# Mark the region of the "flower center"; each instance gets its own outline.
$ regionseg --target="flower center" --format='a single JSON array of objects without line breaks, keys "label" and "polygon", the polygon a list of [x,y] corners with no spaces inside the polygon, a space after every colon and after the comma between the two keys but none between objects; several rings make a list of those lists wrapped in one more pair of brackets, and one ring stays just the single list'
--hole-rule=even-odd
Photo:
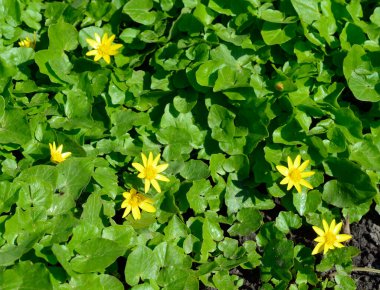
[{"label": "flower center", "polygon": [[107,55],[108,53],[107,54],[108,50],[108,47],[106,45],[102,44],[101,43],[97,49],[99,54],[102,55]]},{"label": "flower center", "polygon": [[130,205],[133,207],[137,207],[139,205],[140,201],[140,199],[138,195],[133,195],[130,200]]},{"label": "flower center", "polygon": [[330,246],[334,244],[336,240],[336,235],[330,231],[328,231],[325,235],[325,241],[326,245]]},{"label": "flower center", "polygon": [[149,179],[155,179],[155,178],[157,174],[156,169],[152,166],[147,166],[146,169],[146,178]]},{"label": "flower center", "polygon": [[297,169],[293,169],[289,174],[289,176],[292,181],[297,183],[302,179],[300,171]]}]

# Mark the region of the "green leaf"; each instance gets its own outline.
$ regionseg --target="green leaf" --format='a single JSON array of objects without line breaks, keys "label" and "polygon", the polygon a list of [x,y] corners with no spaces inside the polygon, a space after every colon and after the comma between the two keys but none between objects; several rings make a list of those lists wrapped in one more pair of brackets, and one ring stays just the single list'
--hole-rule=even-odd
[{"label": "green leaf", "polygon": [[360,164],[366,169],[380,171],[380,149],[376,146],[371,138],[366,138],[366,140],[361,141],[354,144],[350,147],[351,152],[350,157],[351,160],[355,161]]},{"label": "green leaf", "polygon": [[379,80],[379,71],[375,70],[372,64],[375,60],[372,60],[369,54],[367,54],[361,46],[355,44],[348,53],[343,63],[343,71],[349,87],[352,91],[354,95],[358,100],[365,101],[375,102],[380,101],[380,89],[378,85],[380,81]]},{"label": "green leaf", "polygon": [[197,180],[193,181],[193,184],[190,189],[186,194],[186,196],[191,208],[193,209],[195,213],[202,213],[206,210],[207,206],[207,201],[205,197],[208,191],[210,190],[211,186],[209,181],[208,180],[200,179],[201,180]]},{"label": "green leaf", "polygon": [[238,212],[237,217],[237,219],[238,223],[233,224],[228,230],[229,234],[233,236],[239,235],[246,236],[258,230],[260,227],[262,223],[262,217],[260,213],[257,209],[253,208],[243,208]]},{"label": "green leaf", "polygon": [[74,275],[70,280],[70,289],[84,289],[115,290],[120,290],[124,289],[123,283],[115,277],[107,274],[82,274],[80,275]]},{"label": "green leaf", "polygon": [[125,248],[113,241],[107,239],[99,238],[95,238],[86,241],[76,246],[75,250],[78,254],[69,262],[73,270],[80,273],[98,272],[102,272],[110,265],[115,262],[118,257],[124,254]]},{"label": "green leaf", "polygon": [[58,177],[58,188],[66,195],[70,195],[73,199],[77,199],[83,190],[90,180],[93,170],[94,165],[92,158],[78,158],[72,157],[57,165]]},{"label": "green leaf", "polygon": [[203,161],[199,160],[191,160],[187,162],[186,161],[183,168],[180,173],[181,176],[189,181],[203,179],[207,178],[210,174],[208,167]]},{"label": "green leaf", "polygon": [[210,108],[208,118],[208,123],[212,131],[212,136],[215,140],[220,141],[230,141],[235,134],[236,129],[234,124],[235,114],[229,110],[219,105],[212,105]]},{"label": "green leaf", "polygon": [[324,186],[322,198],[325,201],[335,206],[343,208],[344,207],[351,207],[366,202],[376,195],[376,190],[372,184],[370,177],[355,164],[345,159],[328,159],[324,164],[326,174],[327,174],[337,179],[335,180],[329,180]]},{"label": "green leaf", "polygon": [[125,268],[125,278],[127,283],[132,286],[137,285],[141,277],[142,280],[147,279],[156,279],[157,277],[159,266],[157,259],[152,250],[145,246],[138,246],[129,254]]},{"label": "green leaf", "polygon": [[292,277],[290,270],[294,263],[294,247],[293,242],[288,240],[283,239],[278,241],[274,240],[269,241],[269,242],[265,248],[263,257],[262,261],[264,267],[269,267],[272,274],[274,278],[282,280],[289,281]]},{"label": "green leaf", "polygon": [[297,210],[300,215],[303,216],[308,213],[312,213],[316,211],[318,207],[321,203],[322,196],[320,192],[316,190],[313,190],[306,193],[306,192],[297,193],[293,194],[293,204]]},{"label": "green leaf", "polygon": [[152,11],[150,11],[153,7],[153,1],[151,0],[131,0],[124,5],[123,9],[123,13],[125,13],[131,17],[135,22],[145,25],[153,25],[156,20],[156,12]]},{"label": "green leaf", "polygon": [[75,50],[78,45],[78,33],[74,26],[68,23],[67,23],[61,21],[56,24],[51,25],[48,30],[49,40],[49,49],[54,50],[63,50],[68,51]]},{"label": "green leaf", "polygon": [[281,211],[276,219],[275,224],[278,229],[285,233],[289,233],[291,229],[297,229],[301,227],[302,225],[302,219],[296,214],[290,211],[287,212]]},{"label": "green leaf", "polygon": [[7,290],[16,289],[29,289],[33,290],[42,289],[47,289],[45,290],[53,289],[49,276],[49,272],[43,263],[36,263],[34,264],[30,261],[22,261],[11,268],[6,270],[0,274],[0,285],[1,289]]},{"label": "green leaf", "polygon": [[286,25],[284,26],[278,23],[264,22],[263,29],[261,30],[261,34],[265,43],[268,45],[272,45],[281,44],[285,43],[295,37],[295,30],[296,26],[292,24]]},{"label": "green leaf", "polygon": [[307,1],[307,2],[300,0],[291,0],[291,3],[299,16],[299,18],[303,21],[308,24],[312,24],[314,21],[319,20],[320,16],[319,10],[318,7],[318,2],[314,1]]}]

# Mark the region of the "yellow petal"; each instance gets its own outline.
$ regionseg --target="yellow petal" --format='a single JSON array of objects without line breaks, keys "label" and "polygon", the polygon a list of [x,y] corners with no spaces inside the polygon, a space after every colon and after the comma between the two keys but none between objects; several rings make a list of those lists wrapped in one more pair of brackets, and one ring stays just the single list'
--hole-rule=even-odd
[{"label": "yellow petal", "polygon": [[65,159],[66,159],[70,156],[71,156],[72,153],[70,152],[66,152],[62,154],[62,158]]},{"label": "yellow petal", "polygon": [[149,190],[150,188],[150,180],[149,179],[145,179],[145,192],[146,194]]},{"label": "yellow petal", "polygon": [[119,49],[124,45],[121,44],[114,44],[110,46],[110,50],[114,50],[115,51]]},{"label": "yellow petal", "polygon": [[315,247],[312,252],[312,256],[313,255],[320,253],[322,250],[323,243],[318,243]]},{"label": "yellow petal", "polygon": [[139,207],[143,210],[147,212],[152,212],[150,213],[156,212],[156,208],[154,206],[147,202],[143,202],[141,203],[140,203]]},{"label": "yellow petal", "polygon": [[106,33],[104,33],[102,38],[101,43],[104,44],[106,43],[108,38],[108,34]]},{"label": "yellow petal", "polygon": [[294,183],[294,185],[298,193],[301,193],[302,191],[300,184],[301,183]]},{"label": "yellow petal", "polygon": [[110,64],[110,56],[108,54],[104,54],[106,55],[103,55],[103,58],[107,64]]},{"label": "yellow petal", "polygon": [[146,178],[146,173],[144,172],[142,172],[138,174],[137,177],[142,179]]},{"label": "yellow petal", "polygon": [[96,49],[97,47],[98,49],[99,43],[92,39],[86,39],[86,42],[92,47]]},{"label": "yellow petal", "polygon": [[139,208],[137,206],[133,206],[135,207],[132,207],[132,213],[133,217],[135,220],[139,220],[141,218],[141,214]]},{"label": "yellow petal", "polygon": [[292,160],[288,155],[287,160],[289,170],[293,169],[293,164]]},{"label": "yellow petal", "polygon": [[103,57],[99,54],[96,54],[98,55],[95,55],[94,60],[94,61],[98,61]]},{"label": "yellow petal", "polygon": [[310,189],[313,189],[312,185],[307,181],[303,179],[302,178],[299,182],[300,184]]},{"label": "yellow petal", "polygon": [[159,173],[167,169],[168,168],[168,164],[166,163],[164,164],[162,164],[155,167],[157,168],[155,168],[157,172],[158,173]]},{"label": "yellow petal", "polygon": [[57,149],[56,151],[60,153],[62,153],[63,147],[62,143]]},{"label": "yellow petal", "polygon": [[114,39],[115,39],[115,35],[111,35],[105,42],[106,42],[106,44],[110,46]]},{"label": "yellow petal", "polygon": [[279,165],[277,166],[276,167],[276,168],[282,175],[287,176],[289,172],[289,169],[288,168],[284,166]]},{"label": "yellow petal", "polygon": [[100,44],[101,43],[101,39],[98,33],[96,33],[94,34],[96,41],[96,42]]},{"label": "yellow petal", "polygon": [[295,159],[294,163],[293,167],[294,165],[294,168],[298,168],[300,166],[301,160],[301,155],[297,155],[296,159]]},{"label": "yellow petal", "polygon": [[311,171],[307,172],[302,172],[301,175],[302,178],[306,178],[311,176],[315,174],[315,172]]},{"label": "yellow petal", "polygon": [[324,247],[323,254],[326,254],[330,248],[327,244],[324,244]]},{"label": "yellow petal", "polygon": [[313,240],[319,243],[325,243],[325,237],[324,236],[320,236],[316,238]]},{"label": "yellow petal", "polygon": [[129,192],[124,192],[123,195],[124,198],[128,200],[131,198],[131,193]]},{"label": "yellow petal", "polygon": [[148,158],[147,164],[149,164],[146,166],[152,166],[153,160],[153,156],[152,152],[150,152]]},{"label": "yellow petal", "polygon": [[336,223],[335,219],[333,219],[330,225],[329,231],[330,230],[332,233],[334,231],[336,224]]},{"label": "yellow petal", "polygon": [[98,50],[90,50],[92,51],[88,51],[86,54],[86,56],[93,56],[98,54]]},{"label": "yellow petal", "polygon": [[154,159],[152,163],[153,166],[157,166],[157,164],[160,159],[161,154],[158,154]]},{"label": "yellow petal", "polygon": [[160,187],[158,183],[155,179],[152,179],[151,182],[152,186],[156,189],[158,193],[161,193],[161,191]]},{"label": "yellow petal", "polygon": [[320,228],[316,226],[312,226],[313,230],[320,236],[324,236],[325,234],[325,232]]},{"label": "yellow petal", "polygon": [[282,179],[280,183],[281,184],[283,185],[288,183],[289,181],[289,177],[286,177]]},{"label": "yellow petal", "polygon": [[143,153],[141,153],[142,160],[143,162],[143,166],[146,167],[147,167],[147,158],[145,154]]},{"label": "yellow petal", "polygon": [[339,234],[341,235],[336,235],[336,240],[339,242],[343,242],[351,239],[352,237],[351,235],[345,234]]},{"label": "yellow petal", "polygon": [[341,222],[337,224],[333,230],[333,233],[336,235],[339,233],[342,227],[343,223]]},{"label": "yellow petal", "polygon": [[337,242],[334,242],[333,246],[337,248],[341,248],[345,246],[344,245],[336,241]]},{"label": "yellow petal", "polygon": [[124,218],[125,217],[130,213],[132,208],[131,207],[129,204],[126,208],[122,217]]},{"label": "yellow petal", "polygon": [[288,182],[287,190],[290,190],[293,186],[294,185],[292,180],[289,179],[289,184]]},{"label": "yellow petal", "polygon": [[329,229],[329,226],[326,220],[324,218],[322,221],[324,232],[327,233]]},{"label": "yellow petal", "polygon": [[166,177],[160,174],[157,174],[155,179],[166,182],[167,182],[171,181]]},{"label": "yellow petal", "polygon": [[132,162],[132,166],[140,172],[145,172],[145,167],[142,165],[138,163],[134,162],[133,164]]},{"label": "yellow petal", "polygon": [[307,167],[310,161],[311,160],[307,160],[305,161],[300,165],[298,169],[299,169],[300,172],[304,171]]}]

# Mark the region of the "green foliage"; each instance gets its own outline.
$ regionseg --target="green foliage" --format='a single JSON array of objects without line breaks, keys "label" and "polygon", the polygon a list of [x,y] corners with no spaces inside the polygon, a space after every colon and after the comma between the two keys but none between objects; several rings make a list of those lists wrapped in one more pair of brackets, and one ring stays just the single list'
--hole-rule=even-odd
[{"label": "green foliage", "polygon": [[[206,287],[229,290],[245,288],[243,273],[261,273],[256,286],[262,289],[355,289],[355,283],[349,276],[357,249],[349,247],[329,251],[321,260],[312,256],[311,225],[321,226],[321,219],[357,222],[373,208],[380,212],[379,184],[380,176],[380,62],[380,9],[370,1],[337,1],[182,0],[139,0],[85,1],[1,0],[0,6],[0,289],[202,289]],[[168,168],[162,173],[169,181],[159,181],[162,192],[144,192],[144,185],[132,163],[141,162],[140,155],[150,153],[161,154],[159,164],[168,163]],[[305,178],[314,189],[288,190],[275,166],[286,164],[288,155],[293,159],[299,154],[310,162],[306,171],[314,171],[315,175]],[[123,193],[132,188],[151,198],[157,212],[148,213],[143,210],[141,220],[135,220],[130,213],[124,220]],[[86,55],[93,48],[86,40],[95,38],[95,34],[115,36],[114,43],[123,45],[108,63]],[[50,161],[49,144],[54,142],[73,154],[58,165]],[[335,268],[337,274],[327,281],[321,273]],[[35,47],[20,47],[19,41],[27,39],[36,43]]]}]

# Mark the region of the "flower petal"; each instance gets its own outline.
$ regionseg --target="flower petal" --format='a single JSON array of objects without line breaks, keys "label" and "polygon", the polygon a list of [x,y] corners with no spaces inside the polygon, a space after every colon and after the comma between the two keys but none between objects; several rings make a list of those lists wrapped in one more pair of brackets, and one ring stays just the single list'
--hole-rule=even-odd
[{"label": "flower petal", "polygon": [[160,174],[157,174],[155,179],[166,182],[167,182],[171,181],[166,177]]},{"label": "flower petal", "polygon": [[149,152],[148,160],[147,163],[147,167],[150,166],[152,166],[153,160],[153,156],[152,152]]},{"label": "flower petal", "polygon": [[98,55],[95,55],[94,60],[94,61],[98,61],[103,57],[99,54],[96,54]]},{"label": "flower petal", "polygon": [[108,54],[104,54],[103,57],[103,58],[107,64],[110,64],[110,56]]},{"label": "flower petal", "polygon": [[101,43],[101,39],[98,33],[96,33],[94,34],[96,41],[96,42],[100,44]]},{"label": "flower petal", "polygon": [[293,169],[293,164],[292,160],[288,155],[287,160],[289,170]]},{"label": "flower petal", "polygon": [[149,179],[145,179],[145,190],[144,188],[145,192],[146,193],[149,191],[150,187],[150,183],[151,183]]},{"label": "flower petal", "polygon": [[313,189],[313,186],[307,181],[303,179],[302,178],[299,182],[300,184],[310,189]]},{"label": "flower petal", "polygon": [[157,173],[159,173],[167,169],[169,165],[169,164],[166,163],[164,164],[157,165],[155,169],[156,169]]},{"label": "flower petal", "polygon": [[146,167],[147,167],[147,158],[145,154],[143,153],[141,153],[142,160],[143,162],[143,166]]},{"label": "flower petal", "polygon": [[152,212],[150,213],[156,212],[156,208],[151,204],[145,201],[141,203],[140,202],[139,206],[141,209],[147,212]]},{"label": "flower petal", "polygon": [[86,56],[93,56],[98,54],[98,50],[90,50],[92,51],[88,51],[86,54]]},{"label": "flower petal", "polygon": [[145,167],[139,163],[134,162],[133,164],[132,162],[132,166],[140,172],[145,173]]},{"label": "flower petal", "polygon": [[320,253],[322,250],[323,243],[318,243],[315,247],[312,252],[312,256],[313,255]]},{"label": "flower petal", "polygon": [[157,166],[157,164],[160,159],[161,154],[158,154],[154,159],[152,163],[152,166]]},{"label": "flower petal", "polygon": [[298,168],[300,166],[301,162],[301,155],[298,154],[296,158],[295,159],[293,167],[294,165],[294,168]]},{"label": "flower petal", "polygon": [[276,168],[282,175],[287,176],[289,172],[289,169],[288,168],[284,166],[279,165],[277,166],[276,167]]},{"label": "flower petal", "polygon": [[289,181],[289,177],[286,177],[282,179],[280,183],[281,184],[283,185],[288,183]]},{"label": "flower petal", "polygon": [[344,245],[337,241],[335,242],[334,242],[333,246],[337,248],[341,248],[345,246]]},{"label": "flower petal", "polygon": [[290,190],[293,186],[294,184],[292,180],[290,178],[289,180],[289,184],[288,182],[287,190]]},{"label": "flower petal", "polygon": [[329,226],[326,220],[324,218],[322,221],[324,232],[327,233],[329,229]]},{"label": "flower petal", "polygon": [[294,184],[294,185],[298,193],[301,193],[302,191],[301,187],[299,182],[295,183]]},{"label": "flower petal", "polygon": [[139,220],[141,218],[141,214],[139,208],[137,206],[133,206],[135,207],[132,207],[132,214],[135,220]]},{"label": "flower petal", "polygon": [[300,165],[298,169],[299,169],[300,172],[304,171],[307,167],[310,161],[311,160],[307,160],[305,161]]},{"label": "flower petal", "polygon": [[325,243],[325,237],[323,236],[318,236],[318,237],[313,240],[319,243]]},{"label": "flower petal", "polygon": [[332,232],[336,235],[339,233],[342,227],[343,223],[341,222],[339,223],[335,226],[335,227]]},{"label": "flower petal", "polygon": [[302,178],[306,178],[311,176],[315,174],[315,172],[314,171],[310,171],[308,172],[302,172],[301,175]]},{"label": "flower petal", "polygon": [[126,217],[131,211],[132,208],[129,204],[126,208],[122,217],[124,217],[122,218]]},{"label": "flower petal", "polygon": [[352,237],[351,235],[345,234],[338,234],[340,235],[336,235],[336,240],[339,242],[343,242],[351,239]]},{"label": "flower petal", "polygon": [[157,181],[158,180],[152,179],[151,182],[152,186],[156,189],[158,193],[161,193],[161,189]]},{"label": "flower petal", "polygon": [[88,39],[90,38],[86,39],[86,41],[91,47],[95,48],[95,49],[99,47],[99,43],[96,41],[92,39]]},{"label": "flower petal", "polygon": [[333,219],[330,225],[329,231],[330,230],[332,233],[334,231],[336,224],[336,223],[335,219]]},{"label": "flower petal", "polygon": [[316,226],[312,226],[313,230],[320,236],[324,236],[325,234],[325,232],[320,228]]},{"label": "flower petal", "polygon": [[115,39],[115,35],[111,35],[105,42],[108,46],[110,46],[114,40]]}]

